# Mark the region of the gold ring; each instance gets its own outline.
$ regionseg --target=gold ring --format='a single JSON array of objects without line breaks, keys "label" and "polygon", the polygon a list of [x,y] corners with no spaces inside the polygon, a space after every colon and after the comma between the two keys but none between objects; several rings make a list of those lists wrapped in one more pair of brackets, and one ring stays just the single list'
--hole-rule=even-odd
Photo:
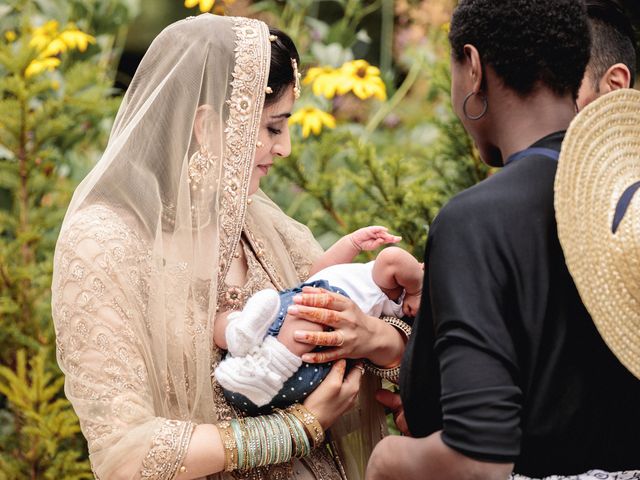
[{"label": "gold ring", "polygon": [[357,364],[353,367],[355,368],[359,370],[363,376],[365,372],[365,370],[364,366]]}]

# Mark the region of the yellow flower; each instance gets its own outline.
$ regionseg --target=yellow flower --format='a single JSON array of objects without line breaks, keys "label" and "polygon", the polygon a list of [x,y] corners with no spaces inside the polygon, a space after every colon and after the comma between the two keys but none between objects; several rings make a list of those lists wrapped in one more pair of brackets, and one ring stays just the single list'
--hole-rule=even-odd
[{"label": "yellow flower", "polygon": [[83,53],[87,48],[89,43],[94,44],[96,38],[79,30],[75,26],[71,25],[60,34],[59,39],[63,41],[70,49],[76,49]]},{"label": "yellow flower", "polygon": [[46,70],[52,71],[59,66],[60,62],[59,58],[51,57],[41,59],[36,59],[30,62],[28,66],[25,71],[25,76],[28,78],[41,73]]},{"label": "yellow flower", "polygon": [[184,5],[187,8],[193,8],[198,5],[201,13],[209,12],[213,7],[215,3],[215,0],[185,0]]},{"label": "yellow flower", "polygon": [[442,30],[443,31],[448,34],[450,31],[450,22],[445,22],[447,23],[442,24],[441,28]]},{"label": "yellow flower", "polygon": [[291,124],[300,124],[302,127],[302,134],[305,139],[312,133],[315,135],[319,135],[322,130],[323,126],[332,129],[336,127],[336,120],[332,115],[314,107],[306,107],[299,110],[290,117],[289,122]]},{"label": "yellow flower", "polygon": [[363,100],[373,96],[381,100],[386,100],[386,87],[380,76],[380,70],[376,67],[370,65],[364,60],[356,60],[345,63],[341,68],[342,80],[338,86],[337,93],[342,95],[351,91],[359,98]]},{"label": "yellow flower", "polygon": [[30,63],[25,70],[25,76],[28,78],[39,74],[47,70],[52,71],[60,65],[59,55],[70,50],[76,49],[82,52],[86,50],[89,44],[96,41],[94,37],[81,31],[74,24],[70,24],[60,33],[58,29],[58,21],[52,20],[33,30],[29,46],[39,52],[38,57],[32,61]]},{"label": "yellow flower", "polygon": [[313,84],[312,89],[314,94],[318,96],[323,96],[329,99],[333,98],[336,94],[340,85],[344,80],[340,70],[333,69],[332,67],[314,67],[309,69],[302,84]]},{"label": "yellow flower", "polygon": [[15,31],[11,30],[10,30],[4,33],[4,35],[6,40],[11,43],[12,42],[14,42],[17,38]]},{"label": "yellow flower", "polygon": [[39,51],[44,49],[58,34],[58,22],[54,20],[50,20],[40,27],[35,28],[32,33],[32,37],[29,43],[29,46]]},{"label": "yellow flower", "polygon": [[55,38],[46,46],[44,50],[40,53],[39,58],[53,57],[59,54],[67,51],[67,44],[60,38]]}]

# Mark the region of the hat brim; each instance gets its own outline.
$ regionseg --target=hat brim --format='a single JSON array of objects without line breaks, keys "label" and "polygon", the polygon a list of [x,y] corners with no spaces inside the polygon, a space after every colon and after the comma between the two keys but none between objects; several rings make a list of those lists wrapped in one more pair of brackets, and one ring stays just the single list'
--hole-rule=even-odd
[{"label": "hat brim", "polygon": [[640,179],[640,92],[628,89],[607,94],[586,107],[572,122],[563,142],[555,182],[555,205],[558,233],[567,265],[582,299],[603,339],[616,356],[636,377],[640,378],[640,193],[634,196],[615,234],[611,231],[614,215],[619,200],[625,190]]}]

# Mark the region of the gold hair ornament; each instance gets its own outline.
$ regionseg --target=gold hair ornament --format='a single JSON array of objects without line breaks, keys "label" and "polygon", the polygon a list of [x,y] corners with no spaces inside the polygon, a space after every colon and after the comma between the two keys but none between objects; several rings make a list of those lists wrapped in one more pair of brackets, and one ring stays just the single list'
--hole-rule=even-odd
[{"label": "gold hair ornament", "polygon": [[298,69],[298,67],[296,59],[292,58],[291,57],[291,62],[293,70],[294,80],[294,89],[293,87],[294,94],[294,98],[296,99],[300,98],[301,92],[301,88],[300,83],[301,75]]}]

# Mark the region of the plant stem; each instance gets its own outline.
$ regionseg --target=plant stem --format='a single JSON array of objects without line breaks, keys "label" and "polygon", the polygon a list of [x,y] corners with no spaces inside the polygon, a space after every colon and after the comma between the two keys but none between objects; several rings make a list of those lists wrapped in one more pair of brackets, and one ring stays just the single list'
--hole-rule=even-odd
[{"label": "plant stem", "polygon": [[380,50],[380,67],[383,72],[390,72],[392,63],[393,32],[394,16],[394,4],[393,0],[382,0],[381,11]]},{"label": "plant stem", "polygon": [[411,67],[404,81],[390,100],[382,105],[369,122],[366,127],[365,130],[367,134],[371,134],[379,125],[390,112],[394,110],[407,94],[417,79],[423,64],[422,60],[417,60]]}]

